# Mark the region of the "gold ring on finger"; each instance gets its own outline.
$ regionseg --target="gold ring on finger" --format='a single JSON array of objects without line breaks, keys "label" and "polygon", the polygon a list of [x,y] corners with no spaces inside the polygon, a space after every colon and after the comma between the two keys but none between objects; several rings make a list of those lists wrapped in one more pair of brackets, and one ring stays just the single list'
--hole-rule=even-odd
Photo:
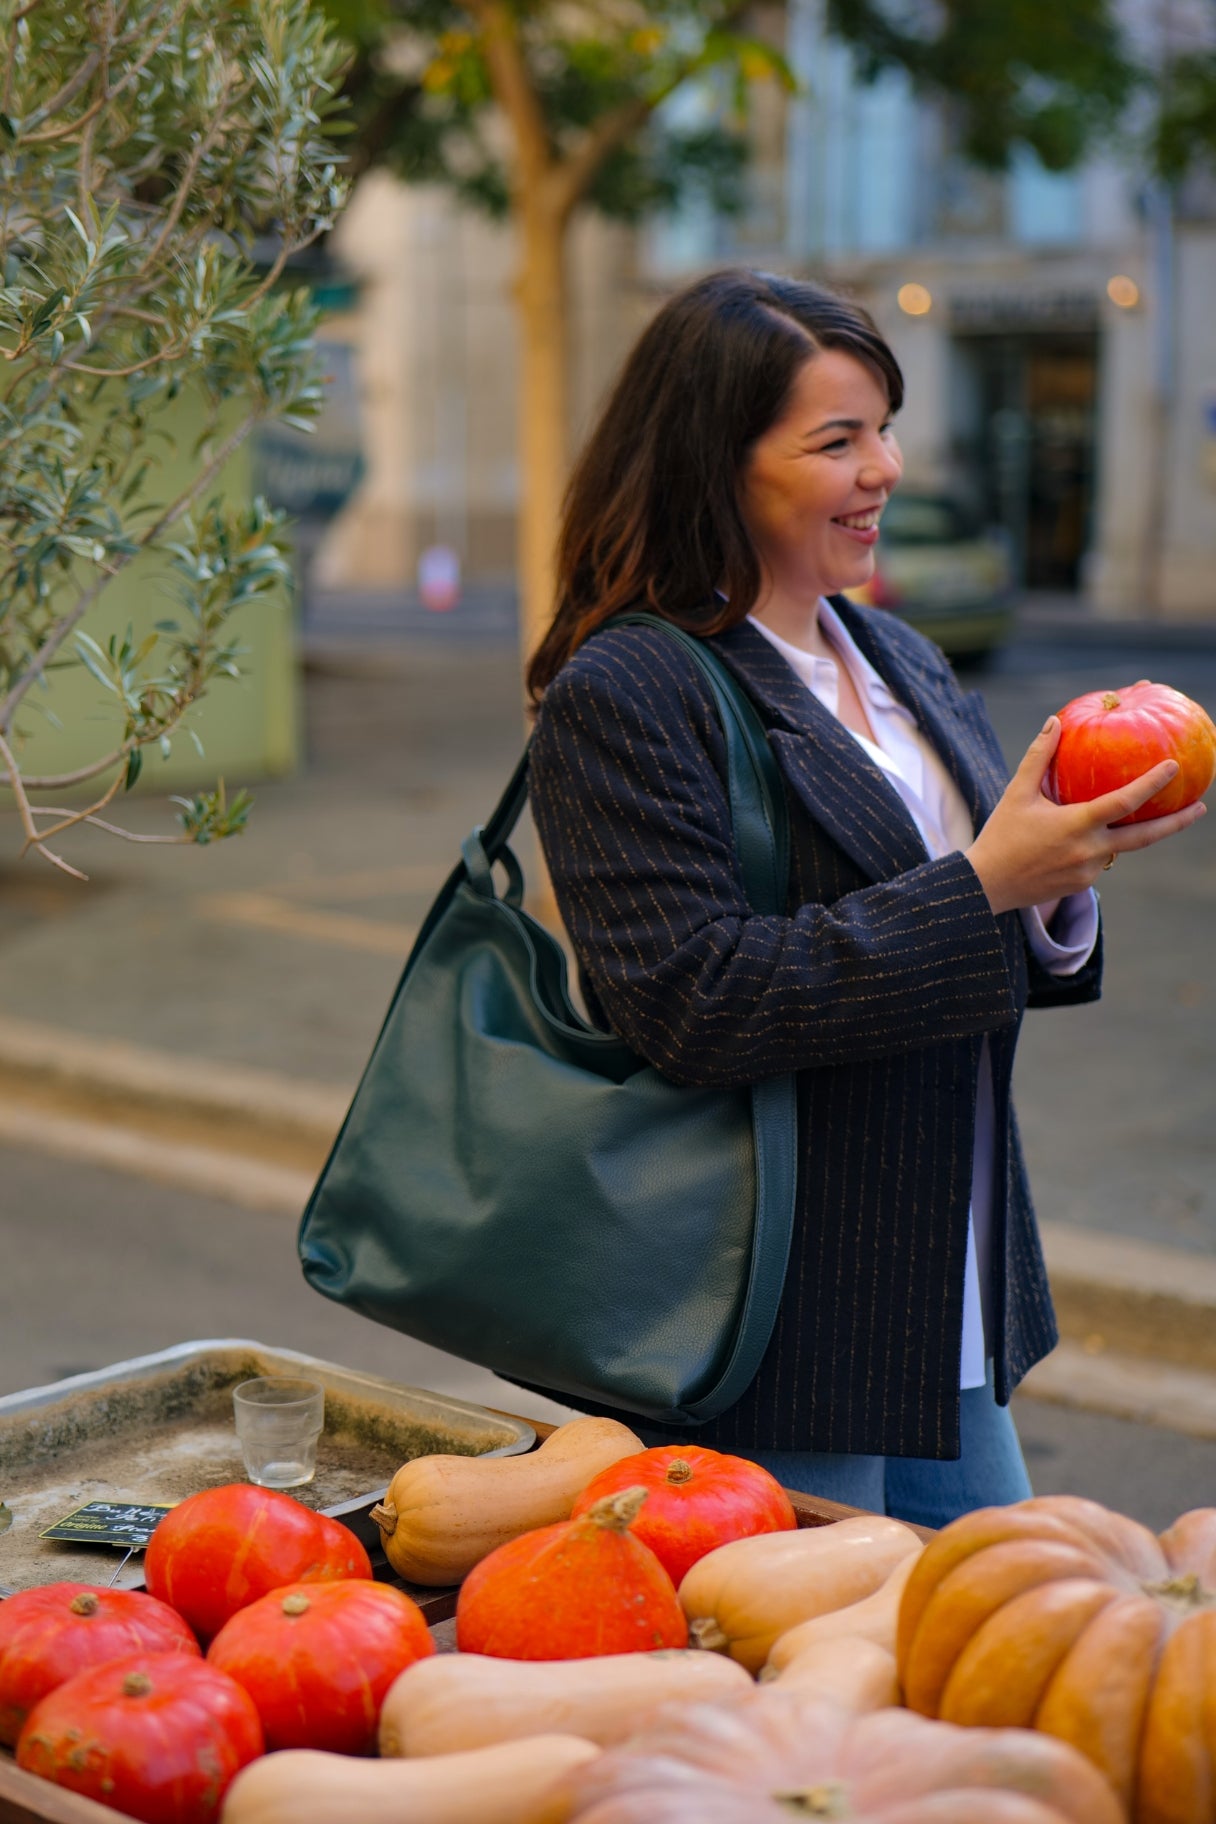
[{"label": "gold ring on finger", "polygon": [[1114,865],[1117,859],[1117,851],[1111,851],[1108,859],[1103,865],[1102,871],[1109,871]]}]

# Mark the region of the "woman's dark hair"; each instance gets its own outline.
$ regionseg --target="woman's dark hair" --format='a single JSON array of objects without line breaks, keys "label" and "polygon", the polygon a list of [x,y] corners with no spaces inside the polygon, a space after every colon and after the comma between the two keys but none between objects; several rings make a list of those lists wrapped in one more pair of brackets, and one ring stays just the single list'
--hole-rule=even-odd
[{"label": "woman's dark hair", "polygon": [[760,591],[761,571],[738,506],[740,476],[752,445],[779,419],[800,368],[820,348],[843,350],[866,363],[885,385],[892,412],[902,404],[903,380],[897,361],[864,308],[815,284],[750,270],[732,269],[706,276],[662,306],[636,344],[575,467],[568,489],[558,549],[555,615],[527,670],[527,684],[534,705],[563,663],[607,618],[631,606],[648,609],[699,635],[719,632],[743,619]]}]

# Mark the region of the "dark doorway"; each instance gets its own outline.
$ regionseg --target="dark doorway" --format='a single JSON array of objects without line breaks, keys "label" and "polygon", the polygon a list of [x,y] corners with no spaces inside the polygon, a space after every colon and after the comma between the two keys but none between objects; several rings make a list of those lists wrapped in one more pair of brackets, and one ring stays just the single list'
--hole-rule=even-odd
[{"label": "dark doorway", "polygon": [[1094,487],[1098,358],[1097,332],[1042,331],[955,337],[954,447],[956,458],[986,520],[1006,527],[1014,554],[1015,572],[1025,588],[1072,592],[1079,587],[1081,562],[1089,544]]}]

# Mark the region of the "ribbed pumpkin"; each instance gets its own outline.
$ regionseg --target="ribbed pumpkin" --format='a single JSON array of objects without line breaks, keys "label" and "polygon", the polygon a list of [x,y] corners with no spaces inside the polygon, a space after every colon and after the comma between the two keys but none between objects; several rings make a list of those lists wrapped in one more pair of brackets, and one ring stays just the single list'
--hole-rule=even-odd
[{"label": "ribbed pumpkin", "polygon": [[931,1541],[912,1573],[901,1606],[897,1649],[901,1682],[909,1708],[958,1723],[1030,1726],[1078,1747],[1105,1773],[1135,1824],[1211,1824],[1216,1783],[1216,1508],[1188,1512],[1158,1538],[1135,1521],[1087,1500],[1062,1495],[980,1510],[951,1523]]},{"label": "ribbed pumpkin", "polygon": [[707,1448],[684,1444],[650,1448],[619,1461],[597,1474],[573,1503],[571,1518],[584,1513],[598,1500],[633,1485],[646,1488],[649,1497],[633,1528],[634,1536],[651,1547],[677,1587],[693,1564],[715,1548],[742,1537],[796,1529],[797,1520],[789,1498],[778,1481],[757,1463]]},{"label": "ribbed pumpkin", "polygon": [[627,1530],[647,1497],[644,1488],[632,1488],[598,1502],[582,1517],[533,1530],[495,1549],[474,1568],[461,1586],[456,1615],[459,1650],[519,1660],[556,1660],[688,1646],[687,1624],[672,1582],[652,1551]]},{"label": "ribbed pumpkin", "polygon": [[857,1718],[834,1704],[764,1690],[730,1706],[692,1705],[670,1709],[651,1727],[566,1776],[547,1817],[585,1824],[790,1824],[795,1817],[854,1821],[858,1824],[1122,1824],[1122,1814],[1107,1784],[1082,1757],[1058,1742],[1024,1731],[960,1730],[890,1709]]}]

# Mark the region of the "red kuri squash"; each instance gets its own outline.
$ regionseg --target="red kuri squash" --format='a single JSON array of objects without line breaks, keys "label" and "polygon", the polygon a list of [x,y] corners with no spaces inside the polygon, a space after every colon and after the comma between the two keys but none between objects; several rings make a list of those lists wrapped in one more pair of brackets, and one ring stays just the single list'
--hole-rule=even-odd
[{"label": "red kuri squash", "polygon": [[211,1824],[218,1816],[226,1789],[239,1770],[263,1752],[263,1732],[253,1702],[237,1683],[199,1659],[179,1652],[159,1654],[138,1653],[77,1674],[41,1700],[28,1717],[17,1743],[17,1762],[22,1768],[149,1824]]},{"label": "red kuri squash", "polygon": [[242,1483],[201,1491],[177,1504],[156,1527],[145,1554],[145,1579],[149,1592],[177,1609],[205,1642],[214,1636],[233,1613],[271,1591],[292,1583],[372,1577],[367,1552],[352,1531],[279,1491]]},{"label": "red kuri squash", "polygon": [[651,1448],[622,1460],[596,1475],[573,1504],[572,1518],[585,1512],[598,1500],[634,1485],[646,1488],[648,1498],[632,1527],[633,1536],[652,1548],[677,1587],[692,1564],[712,1550],[735,1539],[797,1528],[794,1510],[780,1483],[757,1463],[707,1448],[684,1444]]},{"label": "red kuri squash", "polygon": [[82,1583],[60,1582],[18,1592],[0,1604],[0,1743],[12,1747],[29,1712],[41,1698],[78,1672],[134,1652],[183,1652],[197,1659],[201,1649],[186,1623],[172,1608],[144,1592],[98,1588]]},{"label": "red kuri squash", "polygon": [[457,1609],[457,1642],[461,1651],[525,1660],[568,1659],[687,1646],[687,1624],[671,1580],[653,1552],[628,1531],[647,1496],[639,1486],[605,1498],[579,1518],[531,1531],[495,1549],[472,1570],[461,1586]]},{"label": "red kuri squash", "polygon": [[1173,781],[1122,822],[1144,821],[1184,808],[1203,796],[1216,774],[1216,726],[1200,704],[1168,686],[1143,681],[1111,691],[1093,691],[1073,700],[1060,709],[1061,735],[1048,780],[1058,803],[1087,802],[1139,777],[1163,760],[1176,760],[1180,769]]},{"label": "red kuri squash", "polygon": [[404,1592],[380,1583],[361,1580],[289,1585],[238,1611],[219,1632],[208,1650],[207,1662],[230,1676],[249,1693],[261,1717],[268,1750],[305,1747],[350,1754],[372,1753],[384,1698],[401,1671],[436,1650],[420,1609]]}]

